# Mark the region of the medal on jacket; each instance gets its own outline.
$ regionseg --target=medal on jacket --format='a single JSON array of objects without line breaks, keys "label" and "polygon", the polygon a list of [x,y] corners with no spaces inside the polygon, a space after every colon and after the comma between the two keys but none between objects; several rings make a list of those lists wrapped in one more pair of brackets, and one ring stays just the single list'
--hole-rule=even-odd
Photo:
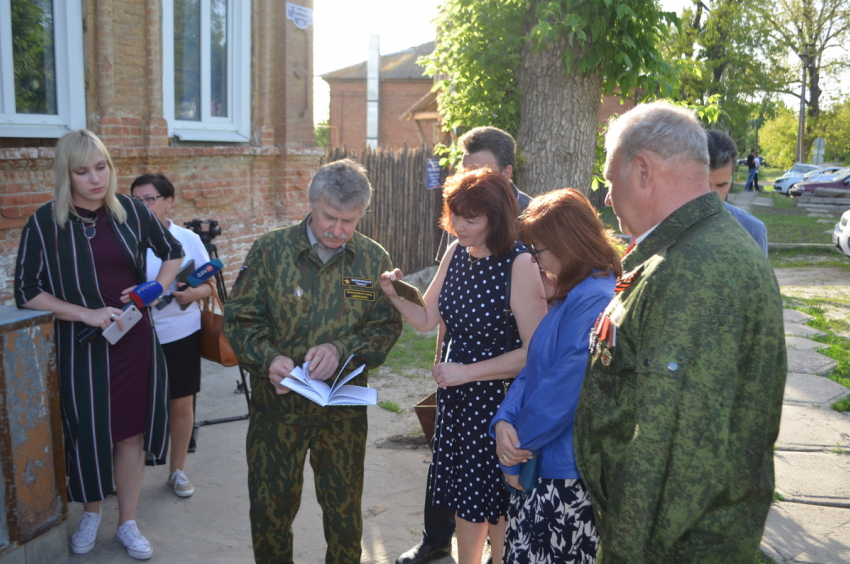
[{"label": "medal on jacket", "polygon": [[303,296],[304,293],[300,286],[296,286],[294,293],[295,297],[299,299]]},{"label": "medal on jacket", "polygon": [[625,274],[619,278],[615,287],[614,291],[615,295],[620,293],[627,289],[638,277],[642,271],[644,265],[642,265],[630,273]]}]

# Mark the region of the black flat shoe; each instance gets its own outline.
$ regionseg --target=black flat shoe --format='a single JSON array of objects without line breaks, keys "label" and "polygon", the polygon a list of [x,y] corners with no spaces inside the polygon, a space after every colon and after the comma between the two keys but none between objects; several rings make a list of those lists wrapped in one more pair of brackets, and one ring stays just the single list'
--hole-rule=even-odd
[{"label": "black flat shoe", "polygon": [[444,548],[435,548],[423,541],[403,554],[396,560],[396,564],[424,564],[433,560],[441,558],[450,555],[451,551],[450,547]]}]

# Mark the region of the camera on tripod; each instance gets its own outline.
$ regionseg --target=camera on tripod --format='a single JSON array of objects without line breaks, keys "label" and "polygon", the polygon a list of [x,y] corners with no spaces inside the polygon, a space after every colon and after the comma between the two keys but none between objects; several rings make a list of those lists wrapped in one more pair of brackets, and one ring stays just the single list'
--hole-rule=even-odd
[{"label": "camera on tripod", "polygon": [[[211,243],[212,239],[222,234],[222,229],[219,224],[219,220],[210,219],[208,220],[195,219],[184,223],[185,227],[191,230],[199,236],[204,244],[207,248]],[[203,227],[204,224],[208,224],[209,228],[205,231]]]}]

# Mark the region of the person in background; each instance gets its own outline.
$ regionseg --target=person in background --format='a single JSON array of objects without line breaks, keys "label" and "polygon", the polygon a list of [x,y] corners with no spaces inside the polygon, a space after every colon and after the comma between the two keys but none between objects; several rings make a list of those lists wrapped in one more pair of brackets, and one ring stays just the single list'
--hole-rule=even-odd
[{"label": "person in background", "polygon": [[753,186],[755,191],[761,191],[759,184],[759,169],[762,163],[762,159],[759,155],[759,151],[754,149],[754,155],[755,173],[753,177]]},{"label": "person in background", "polygon": [[489,533],[493,562],[501,562],[508,496],[501,479],[494,441],[488,434],[488,426],[504,396],[506,386],[526,363],[527,343],[546,311],[542,283],[527,248],[516,242],[517,202],[509,181],[500,173],[484,168],[448,178],[444,190],[444,210],[440,225],[458,239],[447,251],[434,278],[424,296],[425,308],[400,298],[391,284],[404,276],[399,270],[385,272],[380,279],[380,286],[411,326],[420,331],[426,331],[445,323],[448,335],[442,347],[441,360],[431,369],[438,388],[433,457],[428,476],[428,489],[433,505],[456,512],[459,564],[480,564],[486,538]]},{"label": "person in background", "polygon": [[[161,343],[169,375],[171,459],[168,482],[178,497],[190,497],[194,492],[194,487],[184,474],[188,448],[194,425],[193,399],[200,390],[201,371],[200,320],[200,309],[197,302],[210,296],[214,289],[210,282],[194,288],[188,287],[179,291],[175,282],[165,292],[175,298],[162,309],[151,310],[157,334]],[[184,251],[181,269],[194,260],[194,267],[198,268],[209,261],[209,256],[199,236],[191,230],[178,226],[167,217],[174,203],[175,189],[171,182],[161,173],[147,173],[135,179],[130,188],[131,195],[143,203],[181,244]],[[146,266],[148,279],[152,279],[159,270],[161,263],[152,250],[148,249]],[[181,306],[189,306],[184,310]]]},{"label": "person in background", "polygon": [[[523,564],[535,562],[594,562],[598,541],[590,499],[575,463],[573,447],[573,420],[588,359],[588,336],[594,323],[612,298],[617,277],[622,274],[619,256],[612,234],[606,231],[596,211],[584,195],[574,189],[562,189],[534,198],[521,218],[520,237],[531,244],[531,252],[540,270],[550,310],[537,328],[529,344],[528,361],[511,387],[490,425],[490,433],[496,440],[501,466],[512,494],[508,511],[504,562]],[[518,479],[525,451],[533,451],[538,458],[537,483],[531,491],[524,491]]]},{"label": "person in background", "polygon": [[[510,184],[521,214],[532,199],[517,188],[511,179],[516,165],[516,143],[511,135],[500,129],[488,126],[473,128],[458,139],[458,145],[463,149],[463,155],[460,170],[464,172],[485,168],[501,174]],[[421,542],[407,551],[397,558],[396,564],[424,564],[434,559],[443,557],[450,553],[452,539],[456,526],[455,511],[448,507],[433,505],[430,490],[426,489],[424,508],[424,527]],[[448,247],[453,238],[449,231],[444,230],[442,236],[436,261],[442,261],[444,249]],[[435,363],[439,363],[442,345],[445,333],[445,325],[439,324],[435,358]]]},{"label": "person in background", "polygon": [[709,161],[709,185],[711,190],[718,192],[724,206],[752,237],[767,257],[768,252],[767,241],[767,229],[763,222],[748,212],[730,204],[726,200],[732,184],[738,149],[733,139],[723,132],[712,130],[707,130]]},{"label": "person in background", "polygon": [[781,295],[770,263],[708,187],[709,160],[706,134],[695,113],[663,101],[639,105],[611,123],[606,138],[605,178],[611,183],[607,201],[613,208],[623,233],[635,236],[636,246],[622,260],[624,273],[609,304],[591,336],[591,355],[575,418],[574,444],[578,468],[592,500],[600,541],[599,564],[625,562],[750,564],[755,560],[774,492],[773,445],[778,435],[787,368]]},{"label": "person in background", "polygon": [[292,525],[300,505],[304,464],[308,451],[314,472],[317,498],[322,510],[327,549],[325,562],[360,563],[363,521],[361,511],[367,431],[367,406],[321,406],[281,384],[294,368],[308,361],[312,379],[327,381],[336,375],[341,361],[354,357],[341,377],[365,363],[366,369],[351,381],[351,385],[367,385],[369,371],[380,367],[402,331],[402,320],[389,301],[376,287],[380,274],[393,267],[389,255],[378,243],[355,231],[359,221],[368,208],[373,193],[364,167],[348,158],[319,167],[308,189],[312,213],[298,224],[272,231],[258,238],[250,250],[225,308],[224,331],[241,365],[251,373],[253,391],[247,441],[248,480],[254,559],[259,564],[293,563]]},{"label": "person in background", "polygon": [[57,143],[54,162],[54,200],[39,208],[23,229],[16,265],[14,293],[17,307],[54,312],[57,363],[62,408],[68,501],[83,502],[83,512],[70,542],[72,553],[85,554],[94,548],[101,519],[101,501],[116,491],[119,514],[116,536],[133,559],[150,559],[154,551],[134,521],[142,484],[146,450],[158,461],[165,458],[168,441],[167,371],[148,312],[112,346],[102,335],[83,345],[75,337],[89,327],[106,329],[114,320],[122,331],[122,307],[130,301],[129,292],[146,280],[143,249],[150,247],[163,262],[154,278],[165,289],[176,277],[183,254],[180,245],[142,203],[117,193],[117,175],[106,147],[93,133],[83,129],[66,133]]}]

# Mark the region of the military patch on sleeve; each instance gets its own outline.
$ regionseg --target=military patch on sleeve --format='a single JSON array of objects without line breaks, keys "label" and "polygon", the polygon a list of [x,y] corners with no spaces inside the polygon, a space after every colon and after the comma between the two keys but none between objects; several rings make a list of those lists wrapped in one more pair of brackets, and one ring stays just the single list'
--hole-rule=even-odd
[{"label": "military patch on sleeve", "polygon": [[357,288],[344,288],[344,298],[347,299],[374,302],[376,298],[376,291],[364,290]]},{"label": "military patch on sleeve", "polygon": [[244,273],[248,270],[249,267],[247,265],[243,265],[240,270],[235,281],[234,280],[233,288],[235,288],[238,284],[242,278]]},{"label": "military patch on sleeve", "polygon": [[342,285],[348,287],[368,288],[370,289],[374,288],[374,284],[373,280],[367,279],[358,278],[350,277],[342,277]]}]

